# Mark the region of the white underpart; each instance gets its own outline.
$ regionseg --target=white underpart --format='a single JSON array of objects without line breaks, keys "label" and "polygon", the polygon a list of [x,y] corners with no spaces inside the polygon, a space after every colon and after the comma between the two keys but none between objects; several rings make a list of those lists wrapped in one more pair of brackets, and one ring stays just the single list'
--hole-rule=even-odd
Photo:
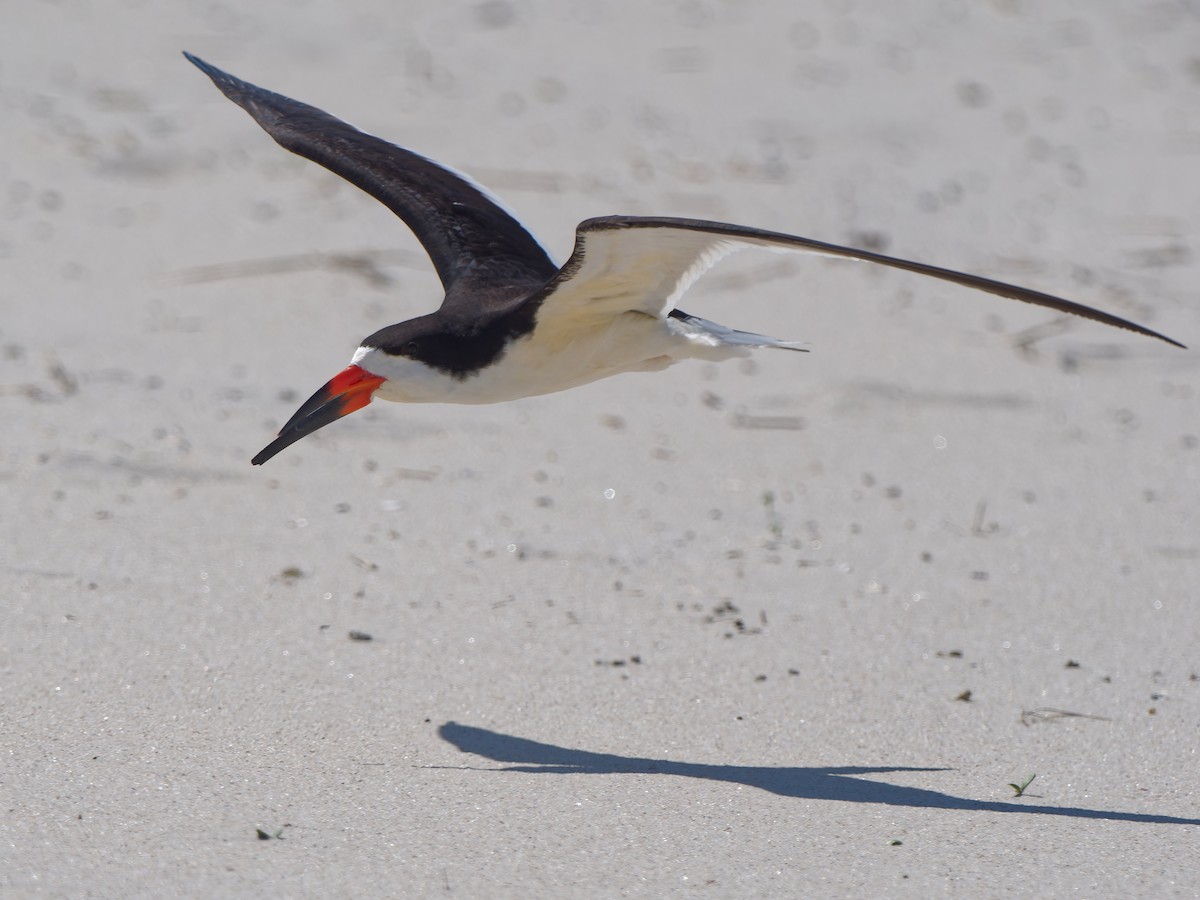
[{"label": "white underpart", "polygon": [[675,227],[638,228],[581,231],[584,258],[576,273],[542,302],[533,333],[512,343],[501,357],[479,373],[460,379],[410,359],[391,356],[372,348],[359,348],[352,362],[388,380],[374,395],[379,399],[409,402],[491,403],[557,392],[624,372],[657,371],[687,358],[717,361],[748,355],[753,347],[799,348],[797,343],[734,330],[702,319],[682,320],[668,316],[686,290],[717,261],[733,252],[750,247],[793,252],[812,252],[763,240],[737,238]]}]

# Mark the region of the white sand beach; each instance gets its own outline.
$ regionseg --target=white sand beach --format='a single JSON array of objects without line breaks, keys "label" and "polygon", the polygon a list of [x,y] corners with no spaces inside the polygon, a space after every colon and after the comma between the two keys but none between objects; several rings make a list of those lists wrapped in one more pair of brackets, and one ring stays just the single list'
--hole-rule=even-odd
[{"label": "white sand beach", "polygon": [[0,407],[4,537],[0,551],[0,893],[7,897],[932,897],[936,896],[1183,897],[1200,896],[1200,356],[1136,335],[870,265],[745,252],[689,292],[685,309],[731,326],[809,343],[810,354],[760,352],[752,360],[617,377],[563,394],[486,407],[376,403],[252,468],[249,460],[375,328],[432,310],[442,291],[418,242],[383,206],[322,169],[281,149],[181,56],[182,50],[473,175],[500,195],[561,260],[582,218],[614,213],[688,216],[734,222],[858,246],[1025,285],[1131,318],[1194,347],[1200,345],[1200,19],[1196,3],[871,2],[483,3],[60,3],[14,6],[0,35]]}]

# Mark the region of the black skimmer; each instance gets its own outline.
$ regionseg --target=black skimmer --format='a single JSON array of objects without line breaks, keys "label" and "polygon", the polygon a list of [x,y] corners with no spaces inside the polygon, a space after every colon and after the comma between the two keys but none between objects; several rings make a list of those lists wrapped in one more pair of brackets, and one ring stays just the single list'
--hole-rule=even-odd
[{"label": "black skimmer", "polygon": [[614,216],[588,219],[577,226],[574,252],[561,268],[495,197],[465,176],[417,154],[359,130],[317,108],[255,86],[185,53],[229,99],[244,109],[279,145],[332,171],[379,200],[405,222],[424,246],[445,288],[445,298],[436,312],[383,328],[362,341],[349,365],[306,401],[252,464],[260,465],[292,443],[377,398],[405,402],[491,403],[556,392],[624,372],[657,371],[683,359],[726,360],[760,348],[804,349],[796,343],[728,328],[678,310],[675,305],[691,284],[722,257],[749,246],[873,262],[1126,329],[1182,347],[1177,341],[1120,317],[1041,292],[943,268],[786,234],[737,225],[681,218]]}]

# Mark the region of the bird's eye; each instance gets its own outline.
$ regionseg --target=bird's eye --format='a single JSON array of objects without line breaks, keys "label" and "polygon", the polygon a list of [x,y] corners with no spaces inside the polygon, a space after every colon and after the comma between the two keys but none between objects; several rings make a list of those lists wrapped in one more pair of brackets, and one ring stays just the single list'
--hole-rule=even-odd
[{"label": "bird's eye", "polygon": [[403,347],[403,353],[406,355],[415,355],[419,349],[417,341],[408,341]]}]

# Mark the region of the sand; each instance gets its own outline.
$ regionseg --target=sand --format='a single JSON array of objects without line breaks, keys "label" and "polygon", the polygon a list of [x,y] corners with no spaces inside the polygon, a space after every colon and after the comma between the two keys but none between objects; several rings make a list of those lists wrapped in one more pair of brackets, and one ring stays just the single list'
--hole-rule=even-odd
[{"label": "sand", "polygon": [[561,259],[581,218],[610,213],[704,216],[865,246],[1060,293],[1199,344],[1200,15],[1193,4],[1065,3],[434,3],[88,4],[65,0],[10,9],[0,41],[0,382],[6,427],[0,458],[6,529],[0,552],[0,892],[7,896],[583,896],[1197,896],[1200,704],[1200,410],[1195,352],[901,274],[832,261],[743,254],[696,287],[685,308],[733,326],[810,342],[811,352],[622,377],[564,394],[492,407],[372,405],[254,469],[248,460],[374,328],[432,309],[441,293],[418,244],[386,210],[318,168],[281,150],[179,55],[182,49],[473,174],[503,196]]}]

